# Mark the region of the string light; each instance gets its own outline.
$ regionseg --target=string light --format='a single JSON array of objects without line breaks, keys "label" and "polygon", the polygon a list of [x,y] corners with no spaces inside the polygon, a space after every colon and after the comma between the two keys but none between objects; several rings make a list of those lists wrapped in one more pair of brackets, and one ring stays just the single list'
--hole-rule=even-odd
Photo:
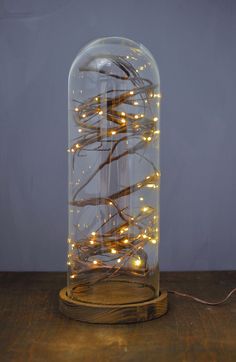
[{"label": "string light", "polygon": [[[159,187],[160,174],[154,167],[145,154],[145,147],[149,148],[150,143],[159,142],[159,138],[153,135],[158,135],[160,131],[154,123],[158,121],[158,114],[159,100],[161,96],[154,84],[146,82],[141,73],[148,66],[145,64],[133,67],[132,77],[136,78],[132,84],[133,90],[115,92],[115,90],[109,90],[109,96],[101,95],[93,96],[82,103],[79,99],[79,107],[74,108],[73,116],[77,125],[78,135],[71,147],[67,149],[74,164],[77,160],[74,153],[81,157],[85,156],[83,151],[106,151],[101,158],[102,162],[97,164],[100,158],[96,160],[95,164],[87,166],[91,171],[81,170],[82,174],[87,176],[81,177],[81,182],[75,181],[71,187],[73,192],[71,204],[78,213],[82,207],[93,206],[97,207],[96,216],[90,225],[82,223],[84,230],[71,218],[73,225],[78,227],[75,234],[71,233],[72,237],[68,239],[71,253],[67,263],[71,272],[71,279],[78,277],[82,263],[102,267],[109,265],[112,274],[115,269],[121,269],[123,264],[129,260],[136,274],[147,270],[145,255],[146,251],[145,245],[158,244],[158,217],[154,214],[157,208],[141,203],[137,206],[129,197],[132,193],[138,192],[149,192],[147,199],[144,193],[145,199],[151,200],[153,190]],[[153,170],[150,174],[144,176],[133,184],[122,186],[112,194],[98,195],[83,193],[87,184],[93,181],[95,176],[106,166],[110,167],[111,163],[123,158],[123,151],[125,156],[131,154],[146,158]],[[126,59],[136,60],[137,58],[128,55],[122,57],[126,65],[130,63]],[[137,193],[137,201],[144,202],[144,197]],[[141,249],[142,259],[135,254]],[[136,73],[141,72],[135,76],[134,70],[138,67]],[[126,146],[122,152],[122,142]],[[82,256],[81,260],[77,264],[78,257]],[[142,264],[144,269],[137,270]],[[90,233],[90,227],[96,230]],[[76,167],[72,174],[77,174]],[[140,108],[144,113],[138,113]],[[122,265],[117,266],[122,260]],[[150,187],[150,191],[144,189]],[[84,199],[79,197],[86,195]],[[153,192],[153,203],[155,197]],[[73,209],[68,212],[73,213]]]}]

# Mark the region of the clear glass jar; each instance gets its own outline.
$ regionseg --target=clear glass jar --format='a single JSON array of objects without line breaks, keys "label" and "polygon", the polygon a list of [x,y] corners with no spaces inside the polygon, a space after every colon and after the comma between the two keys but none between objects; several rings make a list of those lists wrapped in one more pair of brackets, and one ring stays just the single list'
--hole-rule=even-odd
[{"label": "clear glass jar", "polygon": [[68,148],[69,164],[69,195],[68,278],[67,293],[70,298],[84,302],[107,304],[123,304],[147,301],[159,296],[159,269],[158,264],[160,171],[159,167],[160,111],[160,84],[158,68],[152,55],[144,46],[128,39],[112,37],[99,39],[88,44],[78,55],[73,62],[69,75],[69,144]]}]

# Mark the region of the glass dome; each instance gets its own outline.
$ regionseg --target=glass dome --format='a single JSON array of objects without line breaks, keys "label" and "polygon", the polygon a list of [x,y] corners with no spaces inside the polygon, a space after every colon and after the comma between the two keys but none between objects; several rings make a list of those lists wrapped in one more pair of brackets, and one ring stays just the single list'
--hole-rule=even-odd
[{"label": "glass dome", "polygon": [[69,166],[69,225],[68,248],[68,278],[67,293],[70,298],[84,302],[100,304],[122,304],[142,302],[153,299],[159,295],[159,268],[158,264],[160,171],[159,164],[160,116],[160,84],[158,68],[152,55],[144,46],[128,39],[113,37],[95,40],[84,47],[75,59],[70,70],[68,102],[69,112],[69,144],[68,148]]}]

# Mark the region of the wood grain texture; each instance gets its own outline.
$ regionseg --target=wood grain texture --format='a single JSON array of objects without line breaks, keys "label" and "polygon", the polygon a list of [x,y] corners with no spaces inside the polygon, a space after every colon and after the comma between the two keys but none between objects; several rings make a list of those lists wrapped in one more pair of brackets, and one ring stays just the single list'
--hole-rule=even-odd
[{"label": "wood grain texture", "polygon": [[[115,324],[142,322],[149,321],[160,317],[167,312],[167,292],[165,291],[157,298],[152,299],[148,301],[131,304],[101,304],[87,303],[71,299],[67,295],[67,288],[65,287],[60,291],[59,300],[60,311],[66,316],[70,318],[84,322],[92,323]],[[123,289],[122,283],[119,283],[120,288]],[[128,288],[130,283],[125,283]]]},{"label": "wood grain texture", "polygon": [[[231,301],[219,307],[213,307],[205,306],[183,298],[169,295],[169,311],[164,317],[144,323],[124,325],[104,325],[83,323],[66,318],[58,310],[58,291],[66,285],[66,273],[0,273],[0,362],[17,361],[48,362],[52,361],[63,362],[67,361],[98,362],[134,361],[157,362],[167,361],[200,362],[236,362],[236,297],[232,296]],[[206,299],[213,300],[222,299],[236,284],[236,272],[209,272],[161,273],[161,288],[183,291]]]}]

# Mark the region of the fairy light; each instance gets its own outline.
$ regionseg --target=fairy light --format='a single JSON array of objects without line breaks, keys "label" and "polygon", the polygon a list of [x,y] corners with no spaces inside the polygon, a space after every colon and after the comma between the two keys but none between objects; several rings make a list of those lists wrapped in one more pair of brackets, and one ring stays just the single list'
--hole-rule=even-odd
[{"label": "fairy light", "polygon": [[134,262],[135,266],[140,266],[141,264],[141,260],[140,259],[136,259]]},{"label": "fairy light", "polygon": [[[109,166],[114,161],[122,157],[122,153],[128,154],[144,155],[143,159],[148,158],[144,153],[145,149],[151,149],[152,142],[158,144],[159,140],[157,136],[160,132],[155,122],[159,121],[156,104],[159,108],[161,95],[156,90],[156,86],[151,82],[146,86],[147,82],[143,83],[142,72],[148,65],[137,65],[133,69],[140,74],[131,73],[135,80],[132,85],[133,90],[123,91],[119,94],[113,93],[106,98],[102,94],[79,103],[73,110],[79,114],[73,114],[77,127],[78,134],[72,145],[67,151],[82,157],[87,149],[93,151],[106,149],[107,156],[99,158],[88,166],[89,171],[79,169],[84,175],[79,183],[76,179],[71,186],[73,194],[73,201],[69,204],[78,208],[69,210],[70,214],[74,212],[79,213],[81,208],[88,205],[97,207],[94,219],[90,224],[85,224],[83,229],[74,219],[77,214],[71,215],[71,224],[78,227],[75,234],[70,234],[72,238],[68,239],[70,253],[67,263],[73,273],[71,279],[78,277],[79,264],[75,260],[80,254],[84,257],[83,262],[89,263],[90,267],[96,266],[103,267],[110,266],[112,273],[115,267],[119,270],[128,259],[135,273],[143,271],[134,269],[143,265],[145,271],[147,267],[146,262],[147,250],[144,245],[158,244],[158,217],[154,214],[157,207],[145,205],[144,200],[151,200],[159,183],[160,173],[155,171],[142,177],[135,184],[121,185],[120,189],[110,194],[98,195],[93,196],[88,193],[84,200],[76,195],[83,195],[83,192],[79,194],[85,187],[104,166]],[[137,58],[128,55],[121,58],[128,65],[127,59],[137,60]],[[142,259],[136,254],[138,250],[142,250]],[[75,155],[71,155],[73,162],[77,162]],[[129,196],[133,193],[135,199],[129,200]],[[97,230],[90,233],[90,227]],[[77,176],[77,168],[72,171]],[[101,258],[95,255],[101,253]],[[99,117],[105,114],[107,117]],[[86,119],[82,124],[82,118]],[[121,150],[124,144],[125,149]],[[98,163],[100,158],[102,163]],[[104,259],[102,256],[104,249]],[[116,265],[122,262],[122,265]]]}]

